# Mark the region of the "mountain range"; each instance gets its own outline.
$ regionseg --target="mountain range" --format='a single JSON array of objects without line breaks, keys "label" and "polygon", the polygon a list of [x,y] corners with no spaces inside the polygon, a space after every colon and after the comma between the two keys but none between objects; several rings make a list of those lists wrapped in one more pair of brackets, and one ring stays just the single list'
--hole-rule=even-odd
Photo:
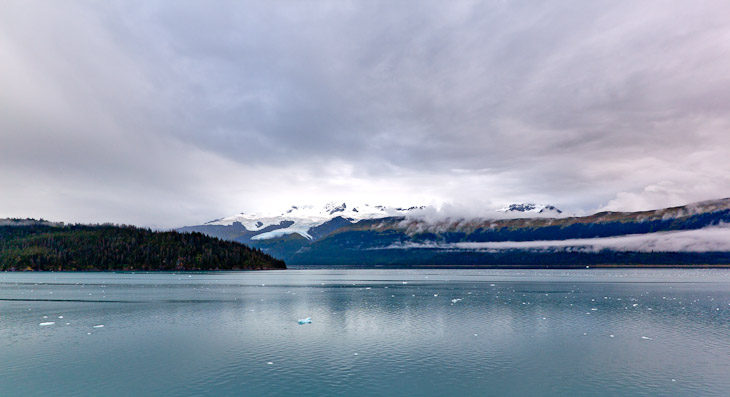
[{"label": "mountain range", "polygon": [[637,212],[601,212],[587,216],[571,216],[553,206],[525,203],[512,205],[474,217],[454,217],[424,206],[397,208],[373,205],[328,204],[322,207],[294,206],[278,214],[263,215],[243,213],[198,225],[177,229],[182,232],[200,232],[216,237],[248,244],[296,266],[480,267],[556,267],[609,266],[717,266],[730,264],[730,228],[724,226],[730,222],[730,198],[688,204],[684,206]]}]

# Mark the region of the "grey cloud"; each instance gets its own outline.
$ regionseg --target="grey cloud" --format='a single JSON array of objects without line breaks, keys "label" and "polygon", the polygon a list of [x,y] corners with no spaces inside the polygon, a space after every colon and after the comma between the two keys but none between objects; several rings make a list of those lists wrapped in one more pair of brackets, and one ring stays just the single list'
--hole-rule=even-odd
[{"label": "grey cloud", "polygon": [[[416,202],[503,204],[510,201],[540,201],[578,212],[599,209],[641,209],[730,195],[730,148],[728,141],[730,90],[730,46],[728,42],[730,5],[722,1],[680,2],[650,1],[560,1],[539,5],[532,2],[236,2],[99,2],[8,1],[0,18],[0,59],[6,71],[0,77],[4,89],[0,96],[0,182],[9,187],[23,184],[66,193],[102,213],[112,211],[116,219],[169,225],[206,220],[270,201],[305,195],[312,199],[377,196],[380,188],[402,201],[413,195]],[[15,193],[0,203],[17,215],[26,193]],[[63,213],[69,204],[42,205],[51,215]],[[185,214],[167,210],[172,196]],[[27,207],[29,217],[39,207]]]}]

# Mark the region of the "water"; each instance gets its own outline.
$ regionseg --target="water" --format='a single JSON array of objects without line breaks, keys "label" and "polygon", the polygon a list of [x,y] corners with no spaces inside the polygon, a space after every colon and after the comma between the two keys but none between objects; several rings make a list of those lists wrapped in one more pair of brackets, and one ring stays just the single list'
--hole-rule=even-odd
[{"label": "water", "polygon": [[[0,273],[0,396],[61,395],[439,395],[727,395],[730,385],[730,270],[592,270],[575,271],[443,270],[300,270],[236,273],[123,273]],[[313,323],[300,325],[297,320],[309,317]]]}]

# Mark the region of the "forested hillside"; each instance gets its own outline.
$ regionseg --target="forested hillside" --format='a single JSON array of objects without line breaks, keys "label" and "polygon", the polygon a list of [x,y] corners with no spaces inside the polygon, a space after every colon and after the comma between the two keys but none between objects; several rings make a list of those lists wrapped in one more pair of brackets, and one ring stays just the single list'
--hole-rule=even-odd
[{"label": "forested hillside", "polygon": [[121,270],[237,270],[282,269],[286,267],[283,261],[276,259],[258,250],[236,242],[225,241],[198,233],[158,232],[130,226],[98,225],[65,225],[33,220],[3,220],[0,224],[0,270],[100,271]]}]

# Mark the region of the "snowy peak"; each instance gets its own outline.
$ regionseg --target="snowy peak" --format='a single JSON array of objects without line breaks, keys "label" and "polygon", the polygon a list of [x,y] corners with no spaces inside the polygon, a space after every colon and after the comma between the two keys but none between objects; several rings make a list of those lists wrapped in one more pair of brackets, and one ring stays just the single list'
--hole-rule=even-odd
[{"label": "snowy peak", "polygon": [[242,213],[208,222],[204,225],[210,225],[229,226],[239,222],[248,231],[261,231],[261,233],[254,236],[254,240],[280,237],[287,234],[297,233],[304,237],[310,239],[314,238],[308,232],[313,228],[319,226],[339,216],[353,223],[366,219],[377,219],[395,216],[404,216],[413,211],[425,208],[421,207],[396,208],[377,205],[362,204],[358,205],[349,205],[343,202],[330,202],[321,207],[308,205],[304,206],[292,206],[282,213],[275,215],[254,214]]},{"label": "snowy peak", "polygon": [[547,205],[530,203],[522,203],[520,204],[511,204],[508,206],[501,209],[497,210],[498,212],[513,213],[531,214],[554,215],[560,214],[563,212],[561,210],[551,205]]},{"label": "snowy peak", "polygon": [[347,208],[346,202],[339,205],[337,205],[333,203],[329,203],[325,205],[325,212],[326,210],[329,215],[332,215],[339,212],[344,212]]},{"label": "snowy peak", "polygon": [[[422,214],[434,214],[438,217],[448,217],[448,212],[428,211],[425,206],[393,207],[379,205],[361,204],[354,205],[343,202],[331,202],[322,206],[302,205],[291,206],[283,212],[266,214],[242,213],[208,222],[203,226],[235,226],[240,224],[252,240],[263,240],[282,237],[286,235],[297,234],[314,241],[320,233],[316,228],[325,224],[337,218],[341,218],[337,223],[345,222],[356,223],[363,220],[381,219],[391,217],[418,217]],[[562,211],[551,205],[527,203],[509,205],[490,214],[497,219],[506,217],[513,218],[556,218],[561,217]]]}]

